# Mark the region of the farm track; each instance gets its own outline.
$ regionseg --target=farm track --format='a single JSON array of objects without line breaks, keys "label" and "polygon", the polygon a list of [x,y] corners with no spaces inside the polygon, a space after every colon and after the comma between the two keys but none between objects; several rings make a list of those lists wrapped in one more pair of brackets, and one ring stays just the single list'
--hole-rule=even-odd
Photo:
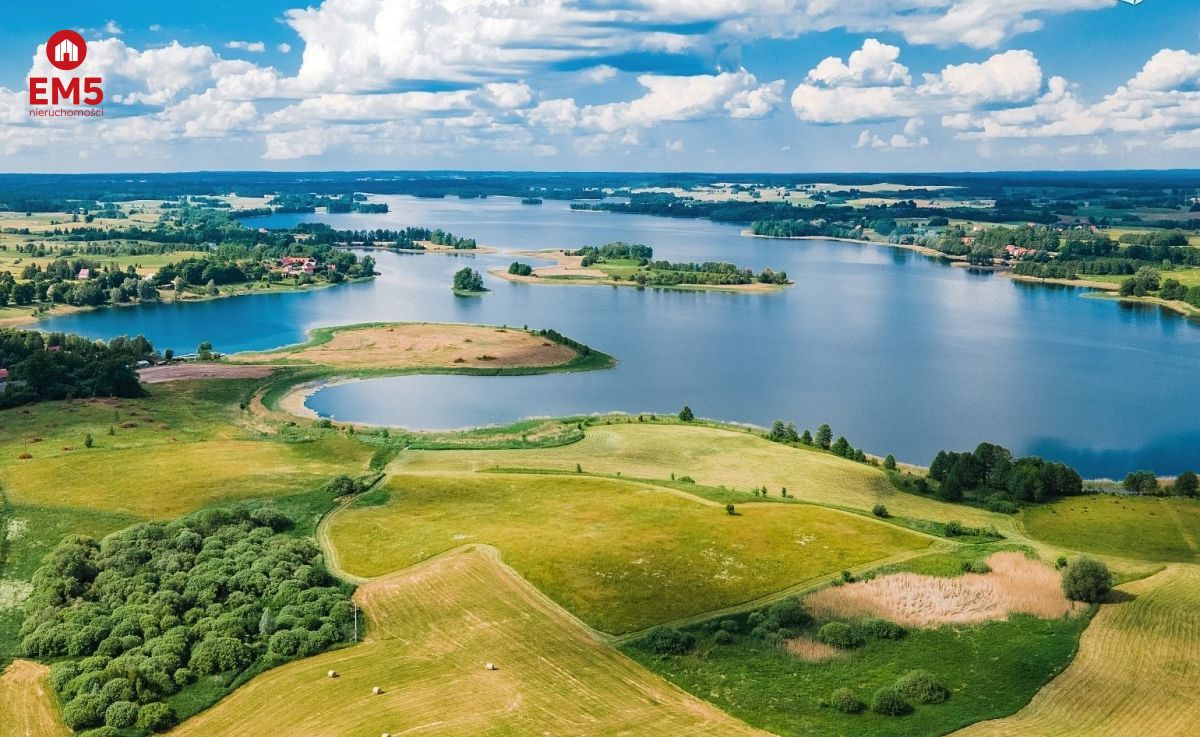
[{"label": "farm track", "polygon": [[16,660],[8,667],[0,678],[0,737],[67,737],[73,733],[62,722],[57,704],[46,681],[49,670],[48,666],[23,660]]}]

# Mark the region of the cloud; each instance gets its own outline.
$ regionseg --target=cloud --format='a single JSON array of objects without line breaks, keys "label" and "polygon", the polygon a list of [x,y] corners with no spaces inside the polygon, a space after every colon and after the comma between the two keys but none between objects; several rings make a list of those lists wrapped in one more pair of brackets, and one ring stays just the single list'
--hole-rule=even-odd
[{"label": "cloud", "polygon": [[286,43],[280,43],[275,46],[277,52],[284,54],[289,54],[292,50],[291,44]]},{"label": "cloud", "polygon": [[150,32],[158,32],[162,30],[162,26],[158,23],[154,23],[147,27]]},{"label": "cloud", "polygon": [[115,36],[123,34],[123,31],[117,23],[113,20],[108,20],[103,30],[106,34]]},{"label": "cloud", "polygon": [[581,71],[580,76],[589,83],[596,84],[600,84],[608,81],[616,77],[619,72],[615,67],[605,64],[594,66]]},{"label": "cloud", "polygon": [[929,145],[929,138],[921,134],[925,121],[917,116],[907,121],[901,133],[896,133],[885,139],[873,133],[869,130],[863,130],[854,145],[855,148],[868,148],[890,150],[920,147],[925,147]]},{"label": "cloud", "polygon": [[251,42],[239,40],[234,40],[226,43],[226,48],[233,50],[239,50],[251,53],[262,53],[266,50],[264,42],[259,41]]},{"label": "cloud", "polygon": [[867,38],[860,49],[850,54],[847,62],[835,57],[826,58],[810,71],[791,96],[792,108],[798,118],[806,122],[829,124],[904,119],[928,112],[951,113],[1004,103],[1014,103],[1031,100],[1041,89],[1042,73],[1039,63],[1031,52],[1024,50],[1002,52],[980,62],[945,66],[940,72],[923,74],[921,84],[914,84],[907,67],[899,63],[900,48]]}]

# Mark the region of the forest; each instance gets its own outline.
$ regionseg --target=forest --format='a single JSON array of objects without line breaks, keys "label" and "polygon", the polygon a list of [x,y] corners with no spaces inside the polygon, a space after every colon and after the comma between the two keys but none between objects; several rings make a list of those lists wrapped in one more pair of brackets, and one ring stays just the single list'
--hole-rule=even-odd
[{"label": "forest", "polygon": [[143,394],[134,369],[136,362],[154,354],[153,346],[142,336],[132,338],[118,337],[106,343],[72,335],[0,328],[0,369],[8,369],[7,385],[0,376],[0,409],[42,401],[88,397],[135,397]]}]

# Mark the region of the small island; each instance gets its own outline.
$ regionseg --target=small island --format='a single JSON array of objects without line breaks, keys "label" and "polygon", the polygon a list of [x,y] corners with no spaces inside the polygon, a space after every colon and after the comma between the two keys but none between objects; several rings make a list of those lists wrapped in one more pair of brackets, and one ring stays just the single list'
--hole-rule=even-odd
[{"label": "small island", "polygon": [[653,259],[653,249],[647,245],[614,242],[601,246],[586,246],[576,251],[558,250],[519,252],[515,255],[554,260],[555,265],[536,267],[516,260],[505,270],[490,270],[491,274],[510,281],[526,283],[602,285],[665,288],[669,289],[762,292],[774,291],[792,284],[786,273],[767,268],[758,273],[726,262],[671,262]]},{"label": "small island", "polygon": [[490,291],[484,286],[481,274],[468,266],[456,271],[453,278],[452,290],[456,296],[477,296]]}]

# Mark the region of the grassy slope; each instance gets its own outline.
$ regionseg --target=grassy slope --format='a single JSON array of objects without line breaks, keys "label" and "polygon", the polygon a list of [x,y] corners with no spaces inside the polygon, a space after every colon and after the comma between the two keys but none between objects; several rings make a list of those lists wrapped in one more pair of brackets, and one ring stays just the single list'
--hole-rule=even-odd
[{"label": "grassy slope", "polygon": [[[1084,616],[1054,621],[1019,615],[1003,622],[912,631],[901,641],[869,641],[866,646],[824,663],[810,663],[745,634],[736,635],[733,644],[717,645],[703,628],[694,629],[701,641],[689,656],[656,656],[631,645],[624,650],[652,670],[756,726],[783,736],[853,735],[857,737],[905,737],[942,734],[982,719],[1012,714],[1026,704],[1037,689],[1068,665],[1087,620]],[[820,704],[837,688],[848,687],[869,703],[873,693],[914,668],[923,668],[935,674],[953,693],[944,705],[918,706],[914,714],[901,718],[873,714],[845,715]]]},{"label": "grassy slope", "polygon": [[1200,501],[1174,498],[1166,499],[1099,495],[1066,499],[1052,504],[1027,508],[1021,514],[1021,523],[1025,532],[1031,536],[1068,548],[1091,553],[1166,562],[1200,562]]},{"label": "grassy slope", "polygon": [[[534,734],[607,735],[760,735],[708,705],[673,688],[614,651],[598,644],[579,624],[485,554],[475,551],[452,554],[370,583],[356,594],[369,622],[367,643],[290,664],[253,680],[226,700],[170,733],[179,737],[260,734],[302,734],[314,737],[416,733],[424,735],[530,735]],[[498,671],[485,671],[485,662],[496,662]],[[330,668],[341,673],[336,680],[325,676]],[[385,689],[380,696],[370,694],[375,685]]]},{"label": "grassy slope", "polygon": [[726,486],[749,494],[751,489],[765,484],[774,497],[784,485],[795,498],[869,512],[876,503],[884,503],[894,516],[941,521],[958,520],[973,526],[1011,527],[1011,518],[970,507],[952,505],[896,491],[881,471],[828,454],[780,445],[747,433],[709,427],[635,422],[590,427],[583,442],[557,448],[503,451],[445,451],[404,453],[395,470],[427,472],[475,471],[498,467],[552,469],[573,472],[578,462],[586,472],[617,473],[636,478],[668,479],[671,474],[691,476],[699,485]]},{"label": "grassy slope", "polygon": [[48,667],[27,661],[20,661],[6,668],[0,678],[0,737],[67,737],[73,733],[62,722],[49,685],[45,680],[49,671]]},{"label": "grassy slope", "polygon": [[[0,413],[0,479],[15,504],[82,508],[167,519],[218,501],[295,492],[319,484],[338,473],[355,473],[364,466],[372,451],[359,443],[329,432],[316,437],[316,441],[284,443],[259,437],[233,424],[239,413],[236,404],[250,390],[254,382],[223,381],[215,382],[182,382],[153,386],[148,397],[130,400],[90,400],[48,403]],[[91,433],[95,447],[84,448],[84,438]],[[18,460],[22,453],[33,455],[32,459]]]},{"label": "grassy slope", "polygon": [[891,526],[833,510],[805,505],[759,503],[741,505],[737,516],[729,516],[722,505],[661,488],[608,479],[500,474],[481,476],[401,476],[331,520],[330,533],[342,566],[352,573],[371,577],[408,566],[467,542],[495,545],[511,565],[556,601],[602,631],[623,633],[752,600],[800,583],[897,554],[928,548],[929,539]]},{"label": "grassy slope", "polygon": [[1157,737],[1183,737],[1195,734],[1200,720],[1200,702],[1195,691],[1200,670],[1200,567],[1175,565],[1157,575],[1122,586],[1126,601],[1103,607],[1081,639],[1079,654],[1065,673],[1039,692],[1027,707],[1011,718],[976,725],[957,733],[957,737],[1123,737],[1127,735],[1153,735]]}]

